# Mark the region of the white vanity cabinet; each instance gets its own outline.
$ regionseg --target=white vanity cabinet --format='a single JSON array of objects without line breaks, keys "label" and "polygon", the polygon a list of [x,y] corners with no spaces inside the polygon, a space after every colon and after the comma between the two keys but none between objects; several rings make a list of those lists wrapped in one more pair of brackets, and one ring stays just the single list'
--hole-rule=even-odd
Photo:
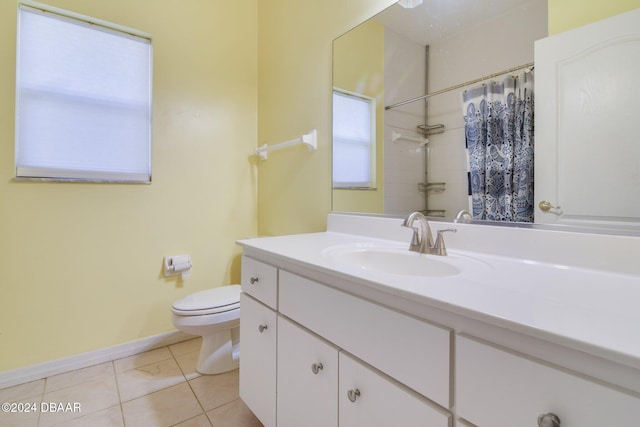
[{"label": "white vanity cabinet", "polygon": [[265,427],[276,427],[276,377],[277,333],[277,314],[275,310],[277,302],[277,268],[243,256],[241,285],[243,292],[240,298],[241,315],[240,330],[242,353],[240,361],[240,396],[262,422]]},{"label": "white vanity cabinet", "polygon": [[[525,328],[516,331],[454,311],[455,306],[434,307],[430,301],[412,301],[408,294],[396,294],[393,285],[361,280],[324,267],[316,268],[310,258],[303,263],[296,262],[295,254],[306,248],[296,239],[287,240],[287,250],[295,253],[289,257],[250,247],[243,259],[243,293],[241,303],[241,341],[240,396],[266,427],[361,427],[365,426],[478,427],[538,427],[540,415],[555,414],[563,427],[640,426],[640,370],[623,359],[607,358],[607,354],[587,346],[550,334],[548,339],[527,334]],[[461,284],[443,281],[440,285],[457,286]],[[312,242],[327,237],[311,235]],[[277,247],[282,252],[282,240],[276,239]],[[557,427],[552,424],[540,424],[545,427]]]},{"label": "white vanity cabinet", "polygon": [[562,426],[575,427],[630,426],[640,425],[640,399],[624,392],[494,346],[459,334],[456,339],[456,391],[458,415],[479,427],[491,427],[536,426],[540,415],[551,413],[559,417]]},{"label": "white vanity cabinet", "polygon": [[[450,331],[402,314],[245,256],[243,260],[243,293],[241,297],[241,331],[242,353],[240,371],[240,397],[266,427],[349,427],[402,425],[407,426],[451,427],[453,417],[448,411],[450,387]],[[256,285],[272,284],[262,277],[275,278],[277,299],[273,306],[263,304],[259,298],[272,292],[256,291]]]},{"label": "white vanity cabinet", "polygon": [[[444,277],[405,275],[357,267],[362,254],[380,254],[379,248],[388,247],[395,255],[399,240],[383,240],[402,228],[400,219],[349,217],[332,219],[328,232],[243,240],[243,298],[255,304],[242,304],[241,396],[266,426],[359,427],[368,426],[473,427],[538,427],[540,416],[555,414],[563,427],[640,426],[640,347],[636,338],[639,317],[631,301],[637,300],[640,269],[628,257],[640,249],[640,239],[569,235],[506,227],[493,229],[463,223],[455,224],[468,250],[490,246],[488,253],[456,251],[452,235],[450,259],[431,259],[460,266],[460,274]],[[264,336],[256,331],[261,322],[273,322],[276,318],[276,343],[257,345]],[[501,243],[513,240],[513,256],[492,253],[494,240]],[[600,261],[611,249],[611,240],[623,260]],[[485,264],[485,270],[467,270],[466,257]],[[574,266],[575,254],[564,255],[578,241],[581,262]],[[252,311],[270,313],[271,319],[253,318]],[[357,252],[357,258],[333,256]],[[541,427],[559,427],[551,423],[542,423]]]}]

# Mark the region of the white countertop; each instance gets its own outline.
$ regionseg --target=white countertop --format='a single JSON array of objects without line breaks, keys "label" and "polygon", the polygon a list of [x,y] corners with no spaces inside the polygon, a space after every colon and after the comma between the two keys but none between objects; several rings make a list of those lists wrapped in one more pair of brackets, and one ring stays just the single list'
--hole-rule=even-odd
[{"label": "white countertop", "polygon": [[242,240],[238,242],[249,256],[253,254],[273,262],[293,265],[369,287],[385,294],[393,295],[497,326],[610,359],[640,369],[640,275],[585,268],[499,255],[465,251],[449,247],[450,262],[454,264],[456,258],[470,257],[475,261],[468,264],[471,270],[445,277],[424,277],[381,273],[346,265],[327,255],[328,248],[357,244],[403,248],[409,245],[397,240],[375,238],[363,235],[329,231],[328,232]]}]

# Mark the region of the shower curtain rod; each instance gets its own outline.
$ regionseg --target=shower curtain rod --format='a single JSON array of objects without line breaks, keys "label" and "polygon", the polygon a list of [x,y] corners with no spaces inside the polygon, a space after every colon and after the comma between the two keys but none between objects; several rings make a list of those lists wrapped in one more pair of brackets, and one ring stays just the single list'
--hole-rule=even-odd
[{"label": "shower curtain rod", "polygon": [[476,79],[434,92],[421,96],[404,101],[394,104],[385,107],[385,110],[388,110],[420,100],[427,99],[434,96],[467,86],[476,83],[502,75],[522,69],[532,67],[534,66],[534,61],[526,64],[515,67],[495,73]]}]

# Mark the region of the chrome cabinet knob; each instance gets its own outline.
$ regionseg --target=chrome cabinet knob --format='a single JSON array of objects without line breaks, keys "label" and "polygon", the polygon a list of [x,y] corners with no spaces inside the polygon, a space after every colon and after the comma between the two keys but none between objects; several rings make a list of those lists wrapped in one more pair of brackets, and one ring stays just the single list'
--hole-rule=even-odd
[{"label": "chrome cabinet knob", "polygon": [[268,325],[266,324],[261,324],[263,325],[259,325],[258,328],[259,332],[262,333],[266,330],[268,329]]},{"label": "chrome cabinet knob", "polygon": [[250,280],[250,284],[253,285],[259,282],[259,277],[251,277]]},{"label": "chrome cabinet knob", "polygon": [[357,389],[352,389],[348,390],[347,395],[348,399],[352,402],[356,402],[357,399],[361,394],[360,390],[356,388]]},{"label": "chrome cabinet knob", "polygon": [[552,413],[547,413],[549,414],[542,414],[538,417],[537,421],[539,427],[559,427],[561,426],[561,422],[558,416]]},{"label": "chrome cabinet knob", "polygon": [[311,366],[312,373],[317,375],[322,369],[323,371],[323,364],[321,363],[313,363]]}]

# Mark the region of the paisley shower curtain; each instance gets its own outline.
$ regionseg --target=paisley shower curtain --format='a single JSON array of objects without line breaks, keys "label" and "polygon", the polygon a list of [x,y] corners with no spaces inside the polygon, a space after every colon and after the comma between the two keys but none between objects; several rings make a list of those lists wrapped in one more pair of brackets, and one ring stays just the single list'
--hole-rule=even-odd
[{"label": "paisley shower curtain", "polygon": [[469,169],[470,204],[473,218],[486,220],[505,221],[533,222],[533,188],[534,116],[533,71],[524,70],[515,75],[511,75],[500,81],[494,81],[463,92],[463,106]]}]

